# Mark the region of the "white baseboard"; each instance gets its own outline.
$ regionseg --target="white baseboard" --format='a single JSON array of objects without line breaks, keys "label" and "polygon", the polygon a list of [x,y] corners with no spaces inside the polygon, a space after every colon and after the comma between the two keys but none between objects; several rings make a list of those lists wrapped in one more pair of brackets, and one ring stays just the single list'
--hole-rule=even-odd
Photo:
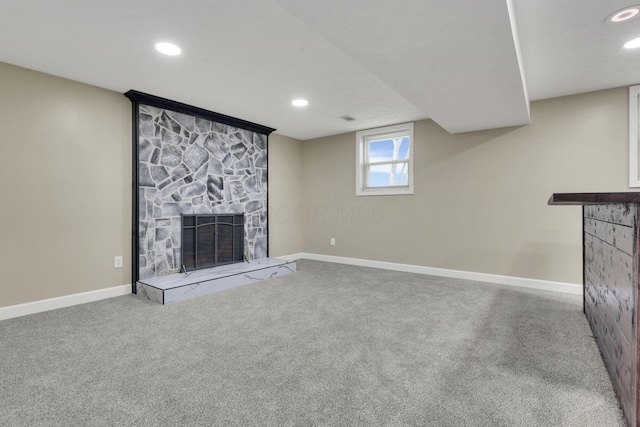
[{"label": "white baseboard", "polygon": [[[583,285],[567,283],[481,273],[396,263],[309,253],[297,253],[276,257],[288,261],[293,261],[301,259],[306,259],[390,270],[477,281],[520,287],[579,295],[583,295]],[[5,307],[0,307],[0,320],[7,319],[71,306],[129,294],[131,293],[131,285],[128,284],[114,287],[64,296]]]},{"label": "white baseboard", "polygon": [[297,254],[293,254],[282,256],[278,256],[274,258],[281,259],[287,261],[295,261],[299,259],[305,258],[306,253],[295,253]]},{"label": "white baseboard", "polygon": [[42,300],[27,303],[4,307],[0,307],[0,320],[3,320],[26,315],[57,309],[119,296],[126,295],[131,293],[131,284],[85,292]]},{"label": "white baseboard", "polygon": [[580,295],[583,295],[583,285],[559,282],[490,274],[456,270],[413,265],[369,260],[309,253],[298,253],[281,257],[277,257],[290,261],[301,259],[306,259],[352,265],[384,269],[398,271],[477,281],[484,282],[549,291]]}]

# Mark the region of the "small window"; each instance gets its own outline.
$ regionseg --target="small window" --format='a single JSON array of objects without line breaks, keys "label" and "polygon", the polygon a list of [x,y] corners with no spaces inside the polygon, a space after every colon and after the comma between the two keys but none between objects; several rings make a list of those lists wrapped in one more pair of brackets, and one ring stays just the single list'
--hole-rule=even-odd
[{"label": "small window", "polygon": [[356,132],[357,151],[356,196],[377,195],[413,194],[413,123],[404,124]]}]

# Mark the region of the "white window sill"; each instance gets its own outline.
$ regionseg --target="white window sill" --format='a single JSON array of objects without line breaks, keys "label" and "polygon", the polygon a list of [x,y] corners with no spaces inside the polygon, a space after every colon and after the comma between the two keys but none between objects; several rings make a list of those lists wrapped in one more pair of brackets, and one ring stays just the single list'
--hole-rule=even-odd
[{"label": "white window sill", "polygon": [[373,189],[357,190],[356,196],[378,196],[385,195],[383,196],[404,195],[413,195],[413,189],[409,188],[404,188],[392,189],[388,188],[386,189]]}]

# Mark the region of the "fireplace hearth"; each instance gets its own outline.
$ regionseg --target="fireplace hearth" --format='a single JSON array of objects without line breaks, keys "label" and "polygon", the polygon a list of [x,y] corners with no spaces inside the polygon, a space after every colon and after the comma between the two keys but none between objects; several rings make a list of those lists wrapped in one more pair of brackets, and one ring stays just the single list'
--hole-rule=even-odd
[{"label": "fireplace hearth", "polygon": [[200,215],[182,215],[182,271],[186,272],[244,261],[244,214],[202,214]]}]

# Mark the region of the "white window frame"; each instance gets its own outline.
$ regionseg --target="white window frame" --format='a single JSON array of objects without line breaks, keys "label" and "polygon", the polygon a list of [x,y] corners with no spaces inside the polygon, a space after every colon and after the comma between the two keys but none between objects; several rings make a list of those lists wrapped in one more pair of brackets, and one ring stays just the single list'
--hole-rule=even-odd
[{"label": "white window frame", "polygon": [[[406,123],[361,131],[356,132],[356,196],[393,195],[404,195],[413,194],[413,170],[414,148],[414,123]],[[409,136],[408,163],[408,185],[404,186],[372,187],[368,187],[368,180],[369,176],[366,174],[367,166],[376,164],[368,162],[368,148],[367,141],[374,139],[379,139],[392,137],[397,136]],[[401,163],[405,163],[404,159]],[[386,164],[390,162],[383,162]]]},{"label": "white window frame", "polygon": [[640,134],[639,129],[640,123],[639,118],[640,108],[639,110],[640,98],[640,85],[629,87],[629,187],[640,187]]}]

